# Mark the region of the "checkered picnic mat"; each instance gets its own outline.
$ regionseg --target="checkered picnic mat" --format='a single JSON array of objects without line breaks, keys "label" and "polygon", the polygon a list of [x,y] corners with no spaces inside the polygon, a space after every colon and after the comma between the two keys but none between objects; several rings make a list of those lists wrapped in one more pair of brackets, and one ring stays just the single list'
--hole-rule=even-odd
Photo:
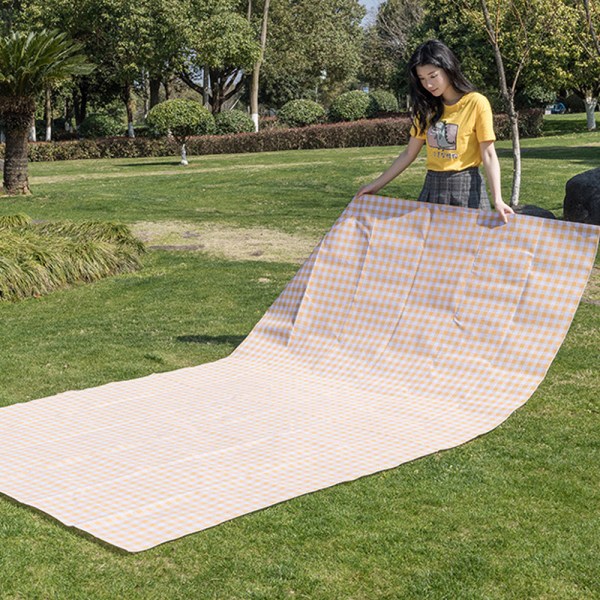
[{"label": "checkered picnic mat", "polygon": [[494,213],[365,195],[352,202],[244,342],[230,357],[212,363],[0,408],[0,491],[127,551],[139,551],[299,495],[396,466],[429,453],[456,446],[496,427],[529,398],[544,376],[566,334],[593,265],[600,228],[517,215],[505,226]]}]

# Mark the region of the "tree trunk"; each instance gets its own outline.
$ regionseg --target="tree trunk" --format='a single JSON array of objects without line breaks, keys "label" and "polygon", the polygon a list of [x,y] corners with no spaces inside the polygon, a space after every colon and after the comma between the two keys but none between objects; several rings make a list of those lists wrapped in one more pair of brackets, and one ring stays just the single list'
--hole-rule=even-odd
[{"label": "tree trunk", "polygon": [[122,94],[122,98],[125,104],[127,113],[128,131],[128,138],[135,138],[135,132],[133,124],[135,106],[133,97],[132,92],[132,87],[130,82],[126,82],[123,87]]},{"label": "tree trunk", "polygon": [[222,108],[223,96],[222,91],[223,93],[222,77],[221,72],[217,70],[210,70],[209,73],[211,84],[211,110],[213,115],[218,114]]},{"label": "tree trunk", "polygon": [[154,77],[150,77],[149,84],[150,94],[150,98],[149,109],[151,109],[160,102],[160,97],[159,97],[161,81],[160,78]]},{"label": "tree trunk", "polygon": [[72,128],[73,110],[73,105],[71,97],[66,97],[65,102],[65,111],[64,115],[65,121],[65,131],[72,132]]},{"label": "tree trunk", "polygon": [[508,114],[511,127],[511,131],[513,155],[513,175],[510,206],[518,206],[520,194],[521,178],[521,166],[520,139],[518,123],[518,114],[515,109],[514,104],[514,95],[510,93],[508,104]]},{"label": "tree trunk", "polygon": [[85,80],[81,80],[79,84],[73,91],[73,110],[75,118],[76,128],[78,129],[81,124],[85,119],[87,115],[88,93],[88,82]]},{"label": "tree trunk", "polygon": [[586,93],[584,101],[585,103],[586,114],[587,128],[590,132],[596,129],[596,125],[595,110],[598,102],[597,98],[594,98],[591,93],[588,94]]},{"label": "tree trunk", "polygon": [[37,140],[37,135],[35,121],[34,121],[31,126],[29,131],[28,140],[34,142],[38,141]]},{"label": "tree trunk", "polygon": [[518,115],[514,106],[514,84],[516,84],[516,77],[513,85],[513,89],[509,91],[507,83],[505,67],[501,51],[499,45],[497,32],[490,16],[486,0],[480,0],[480,2],[486,25],[486,29],[491,43],[494,50],[494,54],[498,72],[501,93],[507,110],[511,127],[511,132],[513,152],[513,181],[510,202],[510,206],[517,206],[519,201],[521,174],[521,166],[520,143],[518,125]]},{"label": "tree trunk", "polygon": [[255,127],[255,131],[258,131],[259,127],[258,101],[260,68],[263,60],[266,45],[269,7],[270,0],[265,0],[263,12],[263,16],[261,32],[261,49],[260,56],[254,67],[252,75],[251,92],[251,116]]},{"label": "tree trunk", "polygon": [[184,166],[186,166],[189,164],[187,160],[186,146],[185,143],[182,143],[181,148],[181,160],[180,164]]},{"label": "tree trunk", "polygon": [[27,115],[23,114],[7,115],[6,122],[6,140],[3,179],[4,192],[9,195],[30,194],[28,182],[28,140],[31,124],[33,120],[33,110]]},{"label": "tree trunk", "polygon": [[51,89],[48,85],[45,92],[45,115],[44,113],[45,120],[46,132],[45,137],[45,141],[52,141],[52,96]]},{"label": "tree trunk", "polygon": [[203,87],[202,91],[203,101],[203,105],[208,108],[210,108],[210,96],[209,89],[210,91],[209,76],[209,67],[205,65],[203,68]]},{"label": "tree trunk", "polygon": [[583,0],[587,23],[590,34],[596,50],[600,57],[600,41],[597,33],[593,24],[591,11],[590,4],[589,0]]},{"label": "tree trunk", "polygon": [[168,80],[164,80],[163,82],[163,86],[165,91],[165,99],[168,100],[170,99],[171,92],[170,83]]}]

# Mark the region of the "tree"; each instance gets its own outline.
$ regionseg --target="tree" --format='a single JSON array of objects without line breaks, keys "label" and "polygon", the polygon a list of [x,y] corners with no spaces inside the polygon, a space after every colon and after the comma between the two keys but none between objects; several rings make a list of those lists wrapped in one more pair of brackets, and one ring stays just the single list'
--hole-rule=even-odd
[{"label": "tree", "polygon": [[402,94],[407,94],[406,67],[419,33],[425,14],[424,0],[387,0],[379,6],[375,21],[365,32],[365,42],[363,54],[363,64],[360,78],[374,88],[394,89],[398,97]]},{"label": "tree", "polygon": [[515,99],[519,79],[528,65],[543,67],[545,78],[551,78],[553,70],[560,73],[561,61],[564,57],[557,42],[560,38],[564,4],[556,3],[549,7],[547,0],[512,0],[508,5],[498,0],[479,0],[484,27],[493,50],[500,84],[500,91],[509,117],[513,150],[513,178],[510,204],[515,207],[519,201],[521,178],[521,157],[518,124],[518,116],[515,105]]},{"label": "tree", "polygon": [[588,0],[577,0],[570,8],[573,14],[572,23],[572,40],[570,56],[571,58],[568,70],[569,76],[569,83],[578,96],[585,101],[587,128],[591,131],[596,129],[595,111],[600,93],[600,43],[594,21],[598,18]]},{"label": "tree", "polygon": [[35,33],[25,33],[15,32],[0,39],[0,116],[4,122],[6,133],[6,143],[3,184],[6,194],[29,194],[27,162],[28,133],[34,118],[36,97],[43,92],[51,84],[74,75],[91,73],[93,67],[82,53],[82,46],[71,41],[66,34],[55,31],[44,31]]},{"label": "tree", "polygon": [[185,144],[190,136],[215,133],[215,119],[209,111],[197,101],[182,99],[172,99],[158,104],[149,111],[147,118],[147,124],[160,134],[173,136],[181,146],[181,165],[188,165]]},{"label": "tree", "polygon": [[[260,44],[256,41],[254,30],[246,15],[238,13],[238,3],[231,0],[193,0],[190,15],[191,22],[184,67],[178,75],[187,85],[201,94],[211,106],[213,114],[220,112],[225,102],[237,94],[246,82],[246,77],[260,57]],[[201,74],[202,83],[198,83]]]},{"label": "tree", "polygon": [[189,0],[181,0],[176,4],[163,0],[80,0],[76,3],[66,0],[28,0],[20,20],[29,27],[42,28],[49,24],[68,32],[72,38],[82,44],[85,52],[97,66],[93,76],[76,78],[72,96],[72,107],[78,127],[86,117],[89,103],[104,105],[117,98],[124,104],[128,119],[128,135],[134,136],[133,120],[135,107],[134,92],[138,91],[145,96],[145,85],[149,80],[154,91],[150,100],[157,101],[156,87],[173,72],[177,70],[181,61],[189,27]]},{"label": "tree", "polygon": [[185,45],[189,35],[190,25],[189,13],[190,14],[189,2],[173,2],[169,0],[149,0],[149,25],[150,51],[143,61],[144,69],[148,70],[150,95],[149,104],[150,109],[159,102],[159,93],[161,82],[163,86],[175,74],[180,71],[184,63]]},{"label": "tree", "polygon": [[322,0],[318,2],[311,0],[271,0],[269,16],[269,35],[265,50],[264,62],[261,68],[261,101],[270,105],[280,106],[293,99],[315,96],[318,87],[322,99],[327,101],[340,92],[347,90],[347,84],[355,78],[360,68],[363,36],[361,21],[366,11],[357,0]]}]

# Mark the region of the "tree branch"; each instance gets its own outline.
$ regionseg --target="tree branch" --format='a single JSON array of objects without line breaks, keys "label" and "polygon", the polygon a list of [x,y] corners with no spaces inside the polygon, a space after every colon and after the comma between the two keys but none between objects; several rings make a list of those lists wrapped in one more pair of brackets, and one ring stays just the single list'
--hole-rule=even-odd
[{"label": "tree branch", "polygon": [[185,70],[181,70],[178,75],[181,80],[192,89],[196,91],[202,95],[204,94],[204,87],[194,82],[189,74]]},{"label": "tree branch", "polygon": [[592,40],[595,46],[597,52],[600,57],[600,42],[594,26],[592,21],[590,5],[589,0],[583,0],[584,7],[588,26]]}]

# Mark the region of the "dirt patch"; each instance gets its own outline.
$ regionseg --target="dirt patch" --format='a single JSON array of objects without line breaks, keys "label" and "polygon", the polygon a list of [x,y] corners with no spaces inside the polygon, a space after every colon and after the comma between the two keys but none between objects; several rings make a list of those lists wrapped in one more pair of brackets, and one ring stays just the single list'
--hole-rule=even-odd
[{"label": "dirt patch", "polygon": [[[148,248],[173,251],[199,251],[231,260],[256,260],[268,262],[287,262],[299,264],[303,263],[319,240],[319,236],[312,236],[305,234],[290,234],[271,229],[258,227],[248,228],[230,227],[218,224],[198,224],[176,221],[164,222],[139,222],[130,226],[133,234],[144,242]],[[594,266],[581,301],[590,304],[600,305],[600,267]]]},{"label": "dirt patch", "polygon": [[305,260],[320,238],[298,234],[294,235],[271,229],[255,227],[251,228],[242,228],[230,227],[218,224],[196,224],[185,222],[169,221],[167,222],[138,222],[131,226],[133,234],[146,243],[149,248],[176,251],[197,251],[232,260],[255,260],[269,262],[288,262],[300,264]]}]

